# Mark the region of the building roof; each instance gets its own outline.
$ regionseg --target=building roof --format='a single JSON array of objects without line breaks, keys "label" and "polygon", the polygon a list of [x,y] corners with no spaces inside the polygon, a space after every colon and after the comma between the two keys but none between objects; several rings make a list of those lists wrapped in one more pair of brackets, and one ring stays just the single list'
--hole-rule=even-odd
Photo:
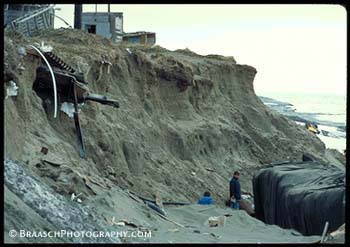
[{"label": "building roof", "polygon": [[155,32],[137,31],[139,32],[124,33],[123,36],[125,37],[129,37],[136,36],[144,34],[154,34],[155,36]]},{"label": "building roof", "polygon": [[82,15],[92,16],[96,16],[97,15],[101,16],[110,15],[108,14],[119,16],[123,16],[123,12],[109,12],[111,13],[105,12],[82,12]]}]

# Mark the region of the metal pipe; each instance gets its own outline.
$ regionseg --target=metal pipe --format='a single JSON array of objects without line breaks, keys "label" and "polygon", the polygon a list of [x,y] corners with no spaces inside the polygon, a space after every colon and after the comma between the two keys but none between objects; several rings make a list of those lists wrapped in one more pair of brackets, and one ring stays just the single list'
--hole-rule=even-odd
[{"label": "metal pipe", "polygon": [[324,229],[322,235],[322,237],[320,243],[323,243],[325,239],[326,234],[328,231],[329,222],[327,221],[325,224]]},{"label": "metal pipe", "polygon": [[43,59],[48,67],[52,78],[54,93],[54,118],[58,117],[57,116],[57,90],[55,76],[51,67],[49,63],[46,58],[39,49],[32,45],[30,45],[28,46],[34,49],[34,50],[38,52],[38,53]]}]

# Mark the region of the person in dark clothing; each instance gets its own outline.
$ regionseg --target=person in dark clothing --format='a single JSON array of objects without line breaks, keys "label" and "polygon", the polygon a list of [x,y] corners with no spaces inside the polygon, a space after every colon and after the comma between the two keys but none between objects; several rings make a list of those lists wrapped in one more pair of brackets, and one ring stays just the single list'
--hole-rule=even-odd
[{"label": "person in dark clothing", "polygon": [[203,205],[209,205],[213,204],[213,198],[212,200],[210,192],[207,191],[205,192],[203,197],[199,199],[198,204]]},{"label": "person in dark clothing", "polygon": [[241,174],[237,171],[235,171],[231,180],[230,181],[230,193],[231,207],[234,209],[239,209],[239,202],[241,199],[241,191],[239,179],[240,175]]}]

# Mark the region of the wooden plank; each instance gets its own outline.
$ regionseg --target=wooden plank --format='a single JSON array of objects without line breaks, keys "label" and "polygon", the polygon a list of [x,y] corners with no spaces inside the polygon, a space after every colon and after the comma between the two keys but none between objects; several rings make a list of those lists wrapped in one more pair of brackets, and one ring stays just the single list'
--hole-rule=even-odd
[{"label": "wooden plank", "polygon": [[26,22],[27,26],[27,34],[29,37],[31,33],[30,32],[29,22]]},{"label": "wooden plank", "polygon": [[47,21],[45,14],[44,12],[42,16],[42,17],[44,24],[45,29],[49,27]]},{"label": "wooden plank", "polygon": [[33,18],[34,20],[36,30],[37,29],[38,29],[37,17],[35,15]]}]

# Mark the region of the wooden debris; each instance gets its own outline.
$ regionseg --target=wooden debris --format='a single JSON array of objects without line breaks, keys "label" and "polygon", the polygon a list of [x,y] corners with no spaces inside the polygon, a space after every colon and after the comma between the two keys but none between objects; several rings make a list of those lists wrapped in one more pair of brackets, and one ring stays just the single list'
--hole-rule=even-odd
[{"label": "wooden debris", "polygon": [[48,148],[44,147],[41,148],[41,153],[44,153],[42,154],[47,155],[48,151]]},{"label": "wooden debris", "polygon": [[224,216],[219,216],[217,217],[209,217],[207,221],[209,226],[211,227],[224,226],[225,226],[226,217]]},{"label": "wooden debris", "polygon": [[206,170],[211,172],[215,172],[215,170],[211,168],[205,168]]},{"label": "wooden debris", "polygon": [[137,202],[144,202],[142,200],[135,196],[131,193],[128,191],[127,193],[129,197],[136,201]]},{"label": "wooden debris", "polygon": [[179,232],[180,230],[176,228],[172,228],[174,229],[168,229],[168,232]]},{"label": "wooden debris", "polygon": [[218,239],[221,238],[220,236],[213,233],[209,233],[205,232],[205,233],[202,234],[205,235],[210,235]]},{"label": "wooden debris", "polygon": [[155,203],[157,206],[161,208],[164,212],[165,214],[165,212],[162,199],[160,196],[159,192],[156,193]]},{"label": "wooden debris", "polygon": [[170,222],[183,228],[185,228],[185,226],[172,220],[161,214],[156,211],[155,211],[157,214],[158,215],[165,220],[169,221]]},{"label": "wooden debris", "polygon": [[114,217],[113,215],[112,220],[107,219],[104,215],[104,217],[105,219],[108,224],[114,226],[112,225],[123,226],[130,226],[134,228],[140,228],[140,226],[139,226],[134,223],[128,221],[124,219],[120,220],[116,222]]}]

